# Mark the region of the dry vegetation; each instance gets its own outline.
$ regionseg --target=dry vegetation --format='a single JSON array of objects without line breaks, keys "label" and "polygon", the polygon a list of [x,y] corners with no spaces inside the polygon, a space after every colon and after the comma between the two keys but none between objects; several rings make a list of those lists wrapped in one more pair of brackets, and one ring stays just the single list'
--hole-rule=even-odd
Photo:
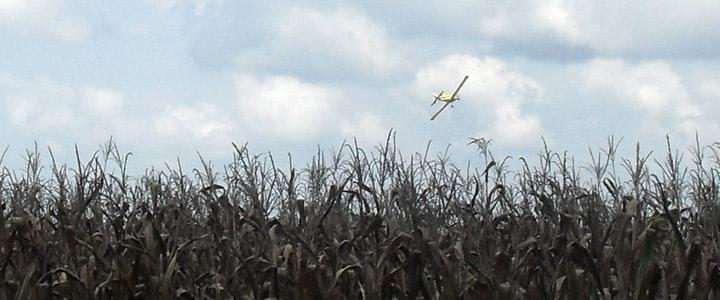
[{"label": "dry vegetation", "polygon": [[720,144],[691,147],[687,159],[671,148],[656,161],[637,147],[637,155],[630,159],[616,158],[617,143],[611,139],[604,151],[594,152],[592,164],[577,168],[570,157],[544,149],[536,164],[516,159],[517,170],[509,170],[505,159],[495,160],[490,152],[480,149],[479,162],[487,167],[478,170],[453,164],[446,154],[418,153],[405,157],[396,149],[392,134],[386,143],[369,152],[345,143],[339,152],[326,157],[321,152],[304,168],[278,168],[269,154],[253,155],[244,147],[235,147],[233,162],[219,170],[203,161],[204,168],[184,174],[181,166],[149,171],[137,179],[126,175],[127,155],[122,155],[111,142],[87,162],[68,167],[55,164],[52,153],[44,171],[37,151],[27,153],[27,168],[19,175],[5,168],[0,175],[0,299],[268,299],[700,299],[720,297],[719,238]]}]

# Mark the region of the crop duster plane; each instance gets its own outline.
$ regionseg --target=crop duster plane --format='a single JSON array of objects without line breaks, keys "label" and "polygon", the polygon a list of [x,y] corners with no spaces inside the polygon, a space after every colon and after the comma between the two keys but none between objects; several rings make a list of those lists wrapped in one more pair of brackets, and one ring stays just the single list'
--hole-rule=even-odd
[{"label": "crop duster plane", "polygon": [[454,102],[459,100],[458,93],[465,83],[469,76],[466,75],[452,95],[443,95],[444,91],[442,91],[438,94],[433,94],[434,98],[433,102],[432,102],[431,106],[435,104],[438,101],[445,102],[445,104],[434,114],[430,120],[434,120],[447,106]]}]

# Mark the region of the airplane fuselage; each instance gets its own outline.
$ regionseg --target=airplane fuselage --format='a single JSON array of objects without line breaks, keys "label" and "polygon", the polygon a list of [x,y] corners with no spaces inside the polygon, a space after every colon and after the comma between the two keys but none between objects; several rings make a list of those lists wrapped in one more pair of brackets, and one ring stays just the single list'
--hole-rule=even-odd
[{"label": "airplane fuselage", "polygon": [[439,97],[438,98],[439,101],[448,102],[453,102],[459,100],[459,96],[458,98],[457,96],[453,98],[451,95],[443,95]]},{"label": "airplane fuselage", "polygon": [[[433,96],[435,99],[435,101],[448,102],[453,102],[459,100],[459,97],[457,96],[453,97],[453,95],[443,93],[445,92],[443,91],[442,91],[438,94],[433,94]],[[433,104],[435,103],[434,101]]]}]

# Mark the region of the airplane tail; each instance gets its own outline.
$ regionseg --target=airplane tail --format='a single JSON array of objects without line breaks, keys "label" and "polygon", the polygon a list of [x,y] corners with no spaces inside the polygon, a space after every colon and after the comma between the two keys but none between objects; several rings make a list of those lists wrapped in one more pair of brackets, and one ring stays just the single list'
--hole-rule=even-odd
[{"label": "airplane tail", "polygon": [[435,104],[439,99],[440,101],[440,97],[443,95],[444,91],[442,91],[438,94],[433,94],[434,99],[432,103],[431,102],[431,106]]}]

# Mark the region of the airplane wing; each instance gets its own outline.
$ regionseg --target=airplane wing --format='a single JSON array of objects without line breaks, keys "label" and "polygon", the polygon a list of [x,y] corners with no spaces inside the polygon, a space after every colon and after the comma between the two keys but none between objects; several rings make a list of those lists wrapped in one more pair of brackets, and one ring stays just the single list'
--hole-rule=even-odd
[{"label": "airplane wing", "polygon": [[450,99],[454,99],[459,91],[462,87],[466,81],[468,79],[469,75],[466,75],[459,85],[455,91],[452,95]]},{"label": "airplane wing", "polygon": [[445,105],[440,108],[440,110],[439,110],[434,114],[430,120],[432,121],[433,120],[448,106],[452,103],[450,102],[446,102]]}]

